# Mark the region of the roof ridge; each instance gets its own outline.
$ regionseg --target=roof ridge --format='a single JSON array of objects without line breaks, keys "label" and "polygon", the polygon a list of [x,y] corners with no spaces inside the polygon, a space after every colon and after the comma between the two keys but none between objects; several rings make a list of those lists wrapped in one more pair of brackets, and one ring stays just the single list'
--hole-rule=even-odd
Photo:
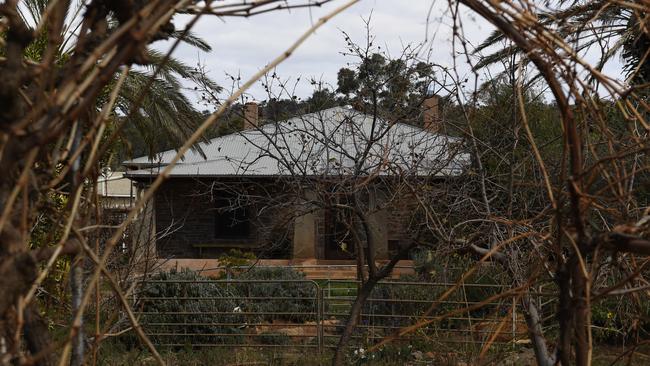
[{"label": "roof ridge", "polygon": [[[344,113],[353,119],[362,118],[361,124],[367,123],[368,118],[373,118],[373,115],[352,108],[348,106],[341,106],[337,105],[332,107],[308,113],[295,115],[295,116],[278,121],[272,121],[259,127],[236,131],[225,135],[215,137],[205,141],[199,142],[199,146],[205,153],[205,157],[198,161],[186,162],[188,158],[193,159],[192,155],[197,153],[194,149],[190,150],[184,154],[183,159],[179,164],[198,164],[222,159],[209,154],[210,147],[217,146],[217,151],[221,150],[219,144],[223,144],[237,137],[242,137],[249,142],[254,137],[278,131],[278,127],[290,126],[299,121],[308,121],[311,119],[316,118],[327,123],[341,123],[342,119],[336,118],[338,113]],[[124,161],[124,165],[156,164],[161,165],[168,164],[168,160],[177,153],[177,149],[169,149],[155,154],[155,158],[151,159],[147,156],[143,156]],[[425,133],[434,137],[443,136],[447,138],[452,137],[429,131],[422,127],[413,125],[398,121],[392,123],[391,129],[395,127],[402,129],[407,128],[414,133]],[[386,123],[390,123],[381,117],[377,117],[378,120]],[[285,131],[287,133],[297,132],[291,130]],[[332,114],[330,118],[326,118],[327,114]],[[284,131],[280,127],[279,131]]]}]

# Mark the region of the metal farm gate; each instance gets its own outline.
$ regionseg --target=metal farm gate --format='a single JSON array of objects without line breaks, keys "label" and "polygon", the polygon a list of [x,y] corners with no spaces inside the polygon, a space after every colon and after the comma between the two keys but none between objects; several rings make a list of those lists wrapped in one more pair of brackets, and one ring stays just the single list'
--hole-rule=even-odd
[{"label": "metal farm gate", "polygon": [[[135,298],[134,308],[143,328],[154,344],[164,347],[275,347],[321,351],[327,348],[334,348],[345,325],[351,305],[356,297],[358,282],[346,280],[327,280],[323,281],[303,280],[166,280],[162,281],[148,281],[142,285],[144,290]],[[456,284],[388,281],[378,284],[364,307],[353,337],[355,347],[366,347],[404,327],[420,321],[431,321],[427,325],[399,340],[408,342],[418,339],[457,349],[463,345],[481,346],[488,341],[492,344],[513,345],[526,341],[526,327],[515,299],[511,297],[475,306],[473,310],[462,311],[480,303],[489,296],[503,292],[505,287],[488,284],[464,284],[444,301],[436,302],[441,294]],[[429,315],[423,316],[435,301],[435,309]]]}]

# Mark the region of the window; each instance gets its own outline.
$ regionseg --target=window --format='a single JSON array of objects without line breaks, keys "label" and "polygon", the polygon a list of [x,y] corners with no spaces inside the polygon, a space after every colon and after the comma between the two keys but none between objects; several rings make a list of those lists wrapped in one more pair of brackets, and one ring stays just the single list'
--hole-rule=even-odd
[{"label": "window", "polygon": [[219,239],[244,239],[250,237],[250,223],[248,215],[248,211],[244,202],[235,195],[222,192],[217,192],[221,196],[216,200],[215,215],[215,237]]},{"label": "window", "polygon": [[[390,258],[397,256],[406,244],[401,241],[397,239],[388,239],[387,243],[388,247],[388,254]],[[406,260],[410,259],[410,256],[408,251],[407,253],[403,253],[397,258],[401,260]]]}]

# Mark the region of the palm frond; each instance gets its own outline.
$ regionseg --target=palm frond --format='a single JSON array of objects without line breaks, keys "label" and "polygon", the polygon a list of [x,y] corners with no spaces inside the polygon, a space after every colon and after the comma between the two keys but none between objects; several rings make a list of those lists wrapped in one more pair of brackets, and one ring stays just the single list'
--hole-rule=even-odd
[{"label": "palm frond", "polygon": [[475,71],[489,66],[498,63],[503,62],[510,58],[514,55],[521,55],[522,53],[521,49],[517,46],[511,45],[512,46],[507,46],[488,55],[480,58],[479,62],[473,66],[473,70]]},{"label": "palm frond", "polygon": [[173,57],[169,57],[163,65],[165,54],[159,51],[152,49],[148,49],[147,53],[150,63],[147,67],[152,71],[160,66],[161,68],[158,75],[164,78],[171,83],[178,83],[177,76],[187,79],[195,83],[200,84],[208,88],[217,93],[222,91],[222,88],[215,82],[198,71],[194,68]]},{"label": "palm frond", "polygon": [[[151,75],[145,72],[132,71],[124,82],[121,92],[116,103],[116,107],[122,115],[129,116],[129,120],[125,122],[135,128],[141,139],[147,143],[148,154],[151,158],[158,151],[178,147],[191,135],[203,118],[201,114],[193,108],[192,104],[177,86],[163,78],[158,77],[153,80],[149,88],[145,90],[150,81]],[[135,103],[144,95],[138,110],[134,110]],[[202,155],[204,155],[198,144],[193,147]]]},{"label": "palm frond", "polygon": [[25,0],[22,4],[24,5],[24,9],[26,9],[26,14],[22,11],[20,11],[20,14],[23,18],[29,24],[35,25],[39,23],[41,19],[41,16],[45,11],[50,0]]},{"label": "palm frond", "polygon": [[495,30],[479,45],[474,49],[473,53],[475,54],[484,50],[489,47],[494,46],[498,43],[503,41],[506,39],[504,34],[501,31]]},{"label": "palm frond", "polygon": [[175,31],[171,33],[171,38],[178,39],[205,52],[208,52],[212,50],[211,46],[204,40],[196,35],[195,33],[191,31],[187,32],[187,34],[183,35],[183,31]]}]

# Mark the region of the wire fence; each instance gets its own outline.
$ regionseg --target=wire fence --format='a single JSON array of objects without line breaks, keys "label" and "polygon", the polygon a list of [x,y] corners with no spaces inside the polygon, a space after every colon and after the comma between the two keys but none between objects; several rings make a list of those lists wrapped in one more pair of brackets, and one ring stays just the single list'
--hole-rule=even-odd
[{"label": "wire fence", "polygon": [[[359,283],[349,280],[157,280],[144,283],[140,292],[133,300],[141,324],[146,333],[156,345],[163,347],[239,347],[285,348],[321,351],[335,347],[348,319],[350,309],[356,297]],[[514,345],[527,342],[526,326],[517,299],[513,297],[502,297],[497,301],[484,303],[485,299],[508,290],[505,286],[489,284],[463,284],[442,302],[435,301],[455,283],[433,283],[389,281],[378,283],[361,311],[351,346],[366,347],[406,326],[425,321],[431,322],[415,332],[399,338],[401,342],[412,342],[417,339],[457,348],[464,344],[476,347],[488,343],[498,345]]]}]

